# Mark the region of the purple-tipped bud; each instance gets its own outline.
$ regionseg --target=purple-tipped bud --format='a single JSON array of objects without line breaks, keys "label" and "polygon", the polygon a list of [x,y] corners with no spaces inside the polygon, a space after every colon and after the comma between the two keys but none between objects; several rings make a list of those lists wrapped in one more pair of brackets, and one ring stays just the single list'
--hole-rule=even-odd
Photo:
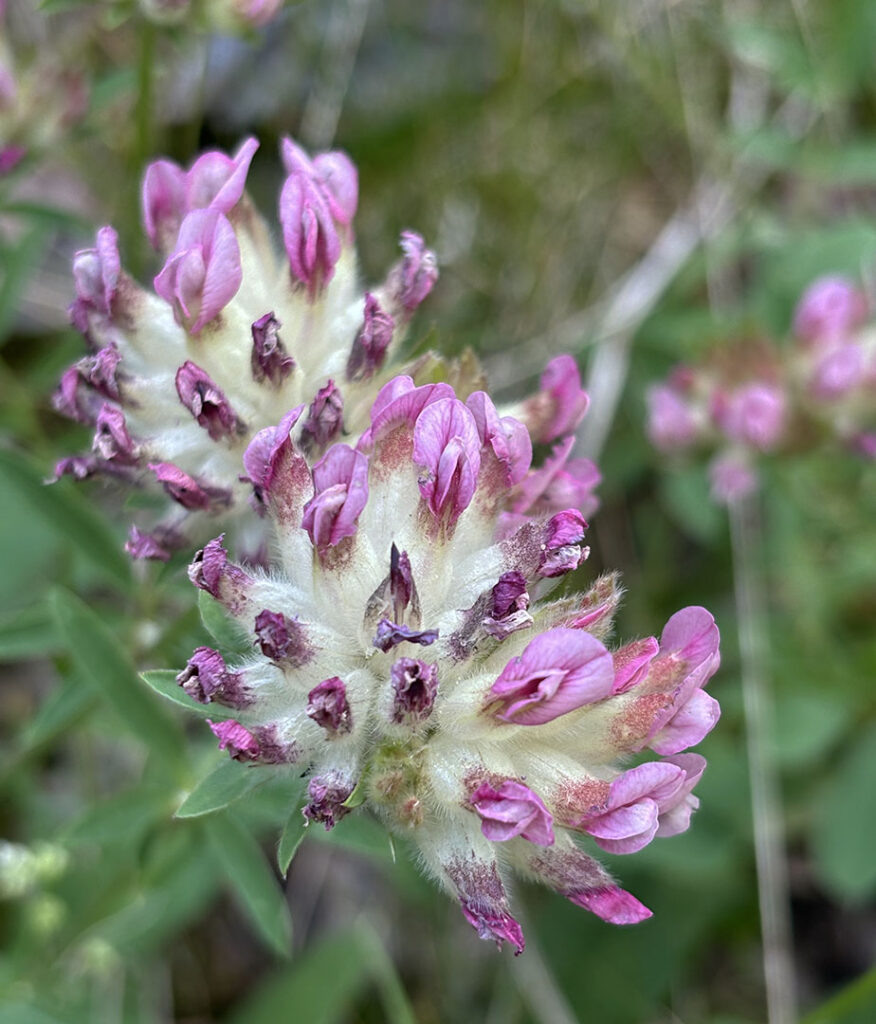
[{"label": "purple-tipped bud", "polygon": [[179,369],[175,378],[177,392],[181,402],[214,441],[231,436],[240,430],[240,422],[223,392],[207,374],[204,370],[191,361],[186,361]]},{"label": "purple-tipped bud", "polygon": [[301,444],[304,451],[322,450],[334,441],[343,428],[343,397],[333,380],[329,380],[325,386],[319,390],[309,408],[307,417],[301,429]]},{"label": "purple-tipped bud", "polygon": [[416,589],[413,578],[409,557],[407,551],[399,552],[394,542],[391,547],[390,558],[390,596],[395,620],[401,622],[408,606],[416,597]]},{"label": "purple-tipped bud", "polygon": [[296,620],[289,618],[282,613],[265,609],[259,613],[254,622],[256,639],[264,655],[272,661],[285,667],[298,668],[309,662],[313,656],[313,648],[308,639],[306,627]]},{"label": "purple-tipped bud", "polygon": [[115,401],[120,399],[117,377],[117,368],[121,357],[116,345],[111,343],[93,355],[81,359],[64,373],[53,399],[54,408],[59,412],[81,422],[90,422],[94,420],[99,396]]},{"label": "purple-tipped bud", "polygon": [[308,821],[322,822],[328,832],[350,811],[348,807],[343,806],[352,793],[355,786],[351,780],[343,777],[338,772],[330,772],[314,777],[310,782],[308,788],[309,801],[301,811]]},{"label": "purple-tipped bud", "polygon": [[349,733],[353,729],[352,714],[346,694],[346,687],[342,680],[335,676],[321,682],[309,692],[306,713],[316,724],[325,729],[329,736],[342,735]]},{"label": "purple-tipped bud", "polygon": [[223,546],[224,534],[212,540],[201,550],[196,553],[188,569],[188,577],[193,584],[221,602],[233,612],[240,604],[252,581],[244,571],[229,562],[227,553]]},{"label": "purple-tipped bud", "polygon": [[553,817],[539,796],[522,783],[511,779],[506,779],[496,788],[488,782],[483,782],[472,794],[470,800],[474,809],[481,818],[481,829],[484,836],[491,841],[506,841],[519,836],[541,846],[552,846],[555,840],[553,829]]},{"label": "purple-tipped bud", "polygon": [[[309,483],[310,474],[303,459],[296,451],[291,436],[291,431],[303,411],[304,406],[296,406],[286,415],[277,427],[267,427],[257,433],[244,451],[243,462],[248,475],[241,479],[252,483],[258,502],[264,502],[270,499],[275,483],[280,483],[282,492],[290,490],[303,469]],[[293,472],[293,465],[299,472]]]},{"label": "purple-tipped bud", "polygon": [[104,403],[97,416],[95,433],[92,446],[95,453],[104,460],[127,466],[136,464],[138,457],[134,443],[127,429],[124,413],[117,407]]},{"label": "purple-tipped bud", "polygon": [[403,255],[402,261],[394,267],[389,276],[387,286],[391,301],[395,305],[399,306],[409,315],[413,313],[431,291],[439,275],[435,253],[426,248],[423,238],[413,231],[404,231],[399,239]]},{"label": "purple-tipped bud", "polygon": [[382,651],[387,652],[402,642],[407,642],[423,646],[429,646],[437,640],[439,635],[437,630],[416,630],[403,625],[399,625],[383,617],[378,624],[376,634],[373,640],[373,646]]},{"label": "purple-tipped bud", "polygon": [[585,705],[601,700],[610,694],[614,680],[614,672],[611,655],[600,641],[586,632],[559,627],[540,634],[531,641],[520,656],[509,661],[489,691],[487,708],[497,719],[521,725],[540,725]]},{"label": "purple-tipped bud", "polygon": [[580,374],[575,360],[570,355],[561,355],[550,361],[541,377],[539,393],[525,403],[525,411],[530,431],[534,440],[540,443],[549,442],[574,431],[586,413],[589,403],[589,396],[581,387]]},{"label": "purple-tipped bud", "polygon": [[177,682],[190,697],[202,704],[207,704],[215,701],[234,708],[243,708],[252,703],[252,698],[247,694],[241,673],[230,671],[220,653],[208,647],[198,647],[188,661],[185,669],[176,676]]},{"label": "purple-tipped bud", "polygon": [[356,167],[347,155],[340,151],[332,151],[319,154],[312,161],[313,167],[319,181],[323,187],[325,197],[334,220],[345,227],[349,227],[355,216],[358,203],[358,173]]},{"label": "purple-tipped bud", "polygon": [[480,466],[480,442],[474,417],[463,403],[453,397],[430,403],[418,416],[414,429],[413,459],[424,471],[419,480],[420,492],[436,520],[447,520],[452,526],[470,503],[474,495]]},{"label": "purple-tipped bud", "polygon": [[231,720],[216,722],[207,719],[207,723],[219,741],[219,749],[227,751],[232,759],[242,762],[257,760],[261,753],[260,745],[255,735],[237,721]]},{"label": "purple-tipped bud", "polygon": [[568,509],[554,515],[549,521],[545,530],[544,550],[540,567],[538,571],[540,576],[550,578],[562,575],[575,569],[589,556],[589,548],[581,547],[587,524],[580,512],[574,509]]},{"label": "purple-tipped bud", "polygon": [[427,719],[431,713],[438,690],[438,680],[437,665],[424,662],[418,659],[400,658],[391,667],[391,681],[393,704],[391,714],[391,721],[397,724],[415,725]]},{"label": "purple-tipped bud", "polygon": [[522,574],[516,571],[511,571],[502,575],[496,585],[492,588],[489,614],[483,621],[483,628],[490,635],[498,639],[503,639],[512,633],[530,626],[534,620],[527,610],[530,602],[526,581]]},{"label": "purple-tipped bud", "polygon": [[314,497],[305,506],[301,525],[308,533],[314,546],[321,552],[355,534],[358,517],[366,505],[368,496],[368,458],[346,445],[333,445],[313,468]]},{"label": "purple-tipped bud", "polygon": [[268,381],[277,388],[295,368],[295,360],[287,352],[279,336],[278,330],[281,325],[271,311],[255,321],[251,328],[253,343],[251,358],[251,366],[254,379],[258,382]]},{"label": "purple-tipped bud", "polygon": [[237,293],[243,280],[239,246],[234,230],[225,216],[216,209],[199,209],[187,214],[181,225],[175,248],[154,282],[155,291],[172,306],[177,322],[192,334],[197,334],[207,324],[216,318]]},{"label": "purple-tipped bud", "polygon": [[811,343],[834,343],[846,338],[865,321],[868,314],[866,298],[850,279],[839,275],[828,275],[815,280],[806,290],[800,300],[794,315],[794,330],[798,337]]},{"label": "purple-tipped bud", "polygon": [[171,558],[171,552],[164,538],[155,533],[144,533],[136,526],[132,524],[125,546],[125,550],[133,559],[143,559],[167,561]]},{"label": "purple-tipped bud", "polygon": [[188,510],[204,510],[216,504],[229,504],[231,497],[230,492],[214,488],[204,488],[191,476],[172,463],[149,463],[148,468],[153,471],[157,479],[163,486],[168,495]]},{"label": "purple-tipped bud", "polygon": [[503,941],[508,942],[515,947],[515,955],[522,953],[525,945],[522,929],[516,920],[510,915],[506,893],[495,863],[484,862],[474,857],[454,859],[445,865],[445,871],[456,891],[463,914],[482,940],[495,940],[500,949]]},{"label": "purple-tipped bud", "polygon": [[392,340],[395,324],[392,316],[382,308],[373,294],[366,293],[363,323],[356,336],[347,362],[346,373],[347,380],[369,379],[383,364],[387,350]]}]

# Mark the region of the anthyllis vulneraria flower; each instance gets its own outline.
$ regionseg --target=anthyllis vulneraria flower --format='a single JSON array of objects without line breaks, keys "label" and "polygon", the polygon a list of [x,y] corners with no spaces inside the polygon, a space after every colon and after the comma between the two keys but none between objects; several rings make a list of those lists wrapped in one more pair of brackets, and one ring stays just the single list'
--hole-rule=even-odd
[{"label": "anthyllis vulneraria flower", "polygon": [[[243,189],[258,142],[248,138],[233,158],[218,152],[204,153],[188,171],[165,159],[148,166],[143,185],[143,222],[150,241],[166,261],[147,292],[121,269],[116,233],[110,226],[99,229],[95,247],[76,254],[73,269],[77,296],[69,312],[93,350],[64,373],[54,401],[57,410],[96,427],[91,454],[62,459],[55,471],[81,479],[98,473],[164,490],[173,504],[156,525],[132,527],[127,547],[132,556],[163,559],[209,529],[249,521],[250,480],[241,477],[241,456],[256,434],[297,406],[296,441],[311,463],[340,437],[358,438],[367,425],[369,408],[378,389],[391,375],[385,364],[439,275],[435,256],[412,230],[401,233],[402,257],[378,288],[359,291],[352,225],[358,202],[357,171],[343,152],[321,153],[312,159],[288,137],[281,145],[286,175],[278,203],[284,255],[278,259],[267,227]],[[573,359],[563,355],[547,366],[540,391],[520,407],[534,441],[559,443],[543,467],[520,484],[506,510],[511,517],[564,499],[569,492],[593,506],[592,490],[600,476],[591,462],[569,459],[573,432],[588,406]],[[479,385],[473,359],[452,370],[432,355],[402,369],[420,377],[452,372],[467,393]],[[257,550],[259,533],[249,541]]]},{"label": "anthyllis vulneraria flower", "polygon": [[355,448],[335,442],[311,468],[293,436],[301,408],[257,436],[243,456],[247,474],[274,527],[274,562],[268,572],[233,563],[219,536],[197,553],[189,571],[192,582],[219,602],[253,640],[254,654],[231,665],[213,648],[197,648],[177,681],[194,700],[218,707],[209,725],[232,758],[307,774],[306,819],[330,829],[362,802],[413,844],[423,865],[458,902],[479,936],[523,950],[523,935],[510,910],[504,882],[509,870],[543,883],[607,921],[628,925],[650,916],[650,910],[616,884],[587,848],[624,854],[685,830],[698,801],[692,792],[706,765],[703,756],[685,751],[702,740],[719,718],[719,704],[702,690],[719,665],[719,633],[705,608],[687,607],[670,618],[659,641],[649,636],[611,651],[604,645],[621,593],[616,575],[601,576],[584,595],[545,600],[553,584],[586,560],[584,515],[575,507],[520,516],[512,528],[502,517],[529,470],[531,451],[526,429],[512,417],[501,417],[484,391],[460,401],[447,383],[416,386],[409,376],[397,376],[380,390],[370,410],[370,424]]},{"label": "anthyllis vulneraria flower", "polygon": [[666,454],[700,446],[717,452],[710,467],[713,497],[723,503],[742,497],[757,487],[756,457],[767,453],[805,449],[825,440],[839,443],[869,458],[876,458],[876,424],[873,401],[876,390],[876,338],[868,327],[869,305],[863,292],[846,277],[831,275],[817,279],[803,294],[794,315],[792,343],[780,347],[765,339],[732,343],[695,366],[676,366],[666,381],[648,389],[648,433],[653,445]]}]

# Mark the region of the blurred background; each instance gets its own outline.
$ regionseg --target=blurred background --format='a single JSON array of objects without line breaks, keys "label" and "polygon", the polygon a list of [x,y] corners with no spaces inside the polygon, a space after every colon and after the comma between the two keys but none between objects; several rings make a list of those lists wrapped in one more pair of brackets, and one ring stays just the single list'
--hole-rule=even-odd
[{"label": "blurred background", "polygon": [[[817,274],[841,271],[868,282],[876,265],[876,6],[868,0],[313,0],[284,5],[266,25],[251,24],[233,2],[6,0],[0,39],[0,805],[0,1017],[3,1024],[348,1022],[754,1022],[767,1020],[728,514],[710,501],[704,464],[674,465],[645,439],[645,389],[673,367],[749,337],[787,344],[796,299]],[[439,254],[441,281],[414,321],[408,350],[477,351],[500,399],[522,396],[553,353],[576,356],[593,401],[578,447],[600,463],[602,507],[591,523],[592,555],[572,584],[582,588],[603,568],[621,569],[627,589],[617,637],[654,634],[678,606],[703,603],[714,612],[723,632],[723,667],[711,686],[725,716],[700,748],[709,761],[691,831],[609,865],[655,915],[636,928],[613,928],[548,893],[520,885],[515,895],[529,943],[520,959],[478,941],[452,904],[419,875],[406,850],[362,814],[328,834],[311,828],[282,886],[274,866],[277,837],[289,815],[288,794],[271,783],[216,816],[174,821],[181,793],[221,759],[207,730],[149,693],[136,670],[181,668],[194,647],[207,641],[180,558],[163,567],[128,563],[119,494],[99,483],[43,485],[58,457],[88,445],[87,432],[54,414],[49,400],[61,371],[84,351],[65,314],[74,293],[69,259],[106,222],[118,228],[124,265],[145,282],[157,271],[140,224],[139,191],[144,164],[162,154],[187,165],[205,147],[232,150],[247,133],[261,139],[247,187],[271,220],[282,175],[276,143],[287,132],[311,149],[344,148],[360,168],[357,245],[364,280],[380,280],[404,228],[418,229]],[[876,476],[872,464],[818,445],[763,464],[761,589],[775,709],[768,742],[782,779],[799,1013],[808,1024],[876,1021]],[[59,615],[58,584],[86,601]]]}]

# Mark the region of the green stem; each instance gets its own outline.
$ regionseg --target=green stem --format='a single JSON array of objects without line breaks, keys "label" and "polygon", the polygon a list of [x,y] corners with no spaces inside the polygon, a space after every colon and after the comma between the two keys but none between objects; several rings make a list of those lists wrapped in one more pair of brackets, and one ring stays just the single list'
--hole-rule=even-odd
[{"label": "green stem", "polygon": [[729,507],[742,682],[752,803],[753,825],[766,992],[769,1024],[795,1024],[797,1018],[789,887],[780,783],[772,747],[773,706],[768,672],[769,652],[766,604],[764,598],[762,527],[758,494],[731,502]]}]

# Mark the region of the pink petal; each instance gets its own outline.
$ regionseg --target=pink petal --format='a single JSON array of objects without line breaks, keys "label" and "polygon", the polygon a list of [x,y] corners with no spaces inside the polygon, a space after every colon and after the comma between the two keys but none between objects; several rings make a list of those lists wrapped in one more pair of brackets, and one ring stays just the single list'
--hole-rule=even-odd
[{"label": "pink petal", "polygon": [[695,689],[690,697],[660,729],[650,743],[651,748],[657,753],[666,755],[678,753],[697,744],[713,729],[720,717],[720,707],[719,702],[701,689]]},{"label": "pink petal", "polygon": [[620,925],[636,924],[653,916],[651,911],[631,894],[616,886],[568,894],[567,898],[574,904],[588,910],[609,923]]}]

